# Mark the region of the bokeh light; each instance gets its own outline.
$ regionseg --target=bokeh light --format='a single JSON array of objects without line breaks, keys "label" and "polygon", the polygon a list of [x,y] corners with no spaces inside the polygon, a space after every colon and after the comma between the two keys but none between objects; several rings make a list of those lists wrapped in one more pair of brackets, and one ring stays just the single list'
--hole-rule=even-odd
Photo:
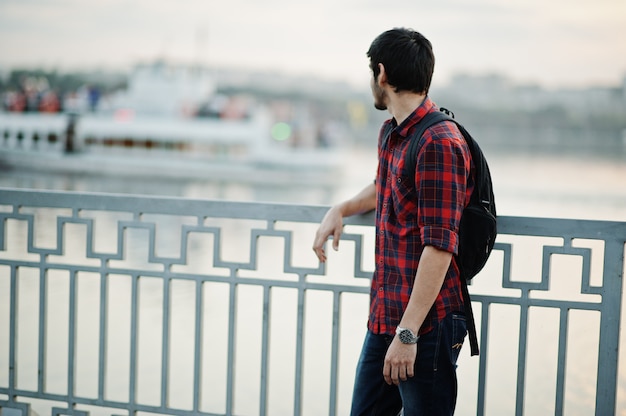
[{"label": "bokeh light", "polygon": [[291,135],[292,130],[290,124],[283,122],[279,122],[274,124],[271,130],[271,134],[273,139],[277,141],[284,141],[288,139]]}]

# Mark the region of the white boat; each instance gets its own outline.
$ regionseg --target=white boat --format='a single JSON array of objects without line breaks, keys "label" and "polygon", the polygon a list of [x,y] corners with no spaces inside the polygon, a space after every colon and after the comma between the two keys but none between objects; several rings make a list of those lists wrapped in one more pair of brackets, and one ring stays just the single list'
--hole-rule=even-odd
[{"label": "white boat", "polygon": [[102,174],[190,177],[206,177],[265,182],[306,181],[322,181],[333,176],[341,165],[337,149],[307,145],[295,147],[284,141],[275,140],[271,133],[275,121],[262,106],[251,104],[243,111],[223,117],[192,117],[190,113],[209,98],[216,98],[214,86],[205,72],[192,69],[169,68],[160,64],[156,66],[139,67],[130,79],[128,91],[109,99],[100,111],[57,114],[29,113],[0,113],[0,166],[31,169]]}]

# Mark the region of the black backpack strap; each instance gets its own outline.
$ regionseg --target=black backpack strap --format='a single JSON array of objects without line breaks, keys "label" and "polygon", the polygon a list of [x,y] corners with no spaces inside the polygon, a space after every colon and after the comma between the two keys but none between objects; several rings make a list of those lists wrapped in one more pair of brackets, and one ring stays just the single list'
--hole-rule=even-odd
[{"label": "black backpack strap", "polygon": [[470,345],[471,356],[479,355],[479,349],[477,336],[474,316],[471,304],[471,300],[468,288],[468,281],[460,276],[463,297],[464,299],[464,308],[466,316],[466,324]]},{"label": "black backpack strap", "polygon": [[[469,140],[466,136],[466,130],[447,114],[441,111],[434,111],[426,115],[419,123],[411,138],[406,154],[404,168],[405,176],[414,177],[417,161],[417,154],[422,142],[423,135],[427,129],[436,124],[446,120],[454,122],[458,127],[468,145],[473,161],[476,145],[472,138],[468,134]],[[461,282],[462,294],[464,302],[464,311],[466,315],[466,320],[471,352],[472,356],[479,354],[479,350],[475,322],[469,293],[467,280],[463,277],[459,276]],[[481,164],[484,158],[481,153]]]},{"label": "black backpack strap", "polygon": [[454,122],[456,121],[446,114],[440,111],[433,111],[424,116],[417,125],[415,130],[411,137],[405,157],[404,172],[406,176],[412,177],[414,176],[416,167],[418,150],[422,143],[422,138],[426,130],[436,124],[446,120]]},{"label": "black backpack strap", "polygon": [[395,127],[392,123],[388,123],[384,126],[383,135],[382,133],[383,138],[382,141],[381,148],[385,148],[390,137],[391,133]]}]

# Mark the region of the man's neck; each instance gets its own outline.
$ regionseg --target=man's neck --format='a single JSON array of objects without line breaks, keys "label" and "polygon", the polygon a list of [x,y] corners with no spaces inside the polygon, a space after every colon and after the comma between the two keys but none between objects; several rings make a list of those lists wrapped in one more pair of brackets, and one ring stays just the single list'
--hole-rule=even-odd
[{"label": "man's neck", "polygon": [[411,92],[403,91],[398,93],[394,92],[389,93],[389,102],[387,106],[389,112],[394,118],[399,125],[418,107],[425,101],[426,95],[418,94]]}]

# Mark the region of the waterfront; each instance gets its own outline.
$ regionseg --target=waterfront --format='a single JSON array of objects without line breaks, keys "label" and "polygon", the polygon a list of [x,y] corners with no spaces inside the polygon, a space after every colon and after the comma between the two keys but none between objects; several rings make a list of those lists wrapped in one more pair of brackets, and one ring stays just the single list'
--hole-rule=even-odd
[{"label": "waterfront", "polygon": [[[486,153],[491,167],[499,214],[505,215],[626,221],[626,187],[622,184],[626,178],[626,155],[600,155],[581,153],[559,154],[525,153],[518,150],[507,153],[499,150]],[[369,147],[347,147],[339,150],[344,166],[335,179],[329,183],[326,175],[320,174],[325,180],[316,185],[311,175],[306,183],[290,182],[290,169],[274,171],[285,178],[278,183],[260,184],[263,178],[255,177],[248,182],[240,177],[233,181],[224,178],[214,179],[210,177],[185,179],[173,175],[169,178],[161,173],[157,176],[137,176],[129,177],[111,174],[101,176],[93,173],[56,173],[37,170],[37,157],[33,155],[33,170],[0,170],[0,186],[17,188],[173,196],[191,198],[245,201],[329,205],[351,196],[374,178],[376,166],[376,150]]]},{"label": "waterfront", "polygon": [[[583,159],[551,158],[536,156],[523,158],[499,157],[490,158],[498,195],[499,211],[502,215],[512,215],[623,220],[626,197],[620,180],[624,177],[624,167],[617,163],[591,158]],[[191,184],[179,181],[150,181],[133,184],[125,179],[82,177],[61,178],[47,175],[15,173],[3,176],[2,186],[11,186],[9,177],[16,181],[13,186],[27,187],[62,188],[69,190],[164,194],[196,198],[240,200],[260,200],[291,203],[312,203],[327,204],[350,195],[370,179],[374,164],[370,154],[355,152],[350,154],[349,174],[345,175],[346,185],[323,189],[299,186],[260,189],[243,184],[200,182]],[[593,399],[585,390],[584,377],[590,363],[582,358],[580,364],[574,367],[574,379],[568,379],[568,392],[575,395],[575,407],[567,408],[566,414],[589,414],[589,401]],[[153,366],[149,347],[144,347],[144,360],[142,366],[147,372],[141,374],[143,390],[139,392],[141,401],[149,402],[154,401],[149,393],[151,381],[150,370]],[[503,380],[504,388],[511,381],[507,376],[514,367],[510,360],[494,361],[497,373],[490,373],[490,377]],[[298,258],[311,265],[310,239],[306,233],[299,233],[297,238]],[[160,320],[158,308],[150,309],[149,305],[158,305],[160,301],[159,291],[148,289],[146,322]],[[506,397],[489,396],[488,414],[508,414]],[[463,355],[460,369],[462,380],[473,380],[469,375],[477,361]],[[304,414],[316,414],[315,383],[308,384],[309,399]],[[460,400],[467,404],[472,393],[471,383],[462,383]],[[172,317],[175,330],[184,335],[185,327],[184,311],[179,317]],[[186,288],[180,287],[173,298],[184,305]],[[178,383],[176,400],[185,401],[184,384]],[[529,405],[530,414],[543,414],[534,399]],[[117,287],[116,298],[120,300],[122,310],[125,297],[123,287]],[[340,391],[342,407],[349,392],[349,387],[344,386]],[[240,414],[254,414],[254,410],[248,410],[244,400]],[[356,311],[351,321],[360,326],[362,319]],[[227,256],[235,255],[239,247],[236,242],[231,244],[231,253]],[[140,259],[146,255],[140,245],[135,245]],[[496,328],[507,335],[505,323],[501,322]],[[124,385],[118,385],[119,391],[111,394],[124,396]],[[550,332],[552,325],[540,325],[539,330]],[[291,322],[278,321],[276,327],[289,326]],[[324,363],[323,354],[317,354],[316,362]],[[530,387],[531,392],[545,392],[537,389],[538,383]],[[246,388],[254,390],[254,382],[247,386],[244,382],[242,393]],[[58,360],[58,370],[63,372],[63,361]],[[331,277],[342,274],[343,270],[334,270]],[[460,405],[459,414],[465,414],[466,407]],[[249,375],[240,378],[250,381],[256,377]],[[279,396],[274,396],[272,403],[281,402]],[[254,313],[244,315],[254,322]],[[57,301],[61,305],[65,300],[61,294]],[[365,303],[354,308],[365,311]],[[235,236],[238,229],[233,229],[228,235]],[[87,284],[81,293],[90,293]],[[250,303],[250,309],[258,308],[258,304]],[[621,396],[619,412],[624,409]],[[510,345],[499,340],[496,345]],[[581,164],[587,166],[589,170],[581,170]],[[54,321],[60,324],[64,322],[61,318]],[[503,314],[515,318],[515,313]],[[284,392],[289,396],[289,385]],[[149,339],[150,334],[139,336]],[[589,327],[583,326],[585,331],[590,331]],[[522,270],[530,265],[521,265]],[[324,302],[317,301],[323,308]],[[517,172],[527,172],[523,176]],[[174,339],[184,339],[183,335]],[[316,348],[314,343],[309,349]]]}]

